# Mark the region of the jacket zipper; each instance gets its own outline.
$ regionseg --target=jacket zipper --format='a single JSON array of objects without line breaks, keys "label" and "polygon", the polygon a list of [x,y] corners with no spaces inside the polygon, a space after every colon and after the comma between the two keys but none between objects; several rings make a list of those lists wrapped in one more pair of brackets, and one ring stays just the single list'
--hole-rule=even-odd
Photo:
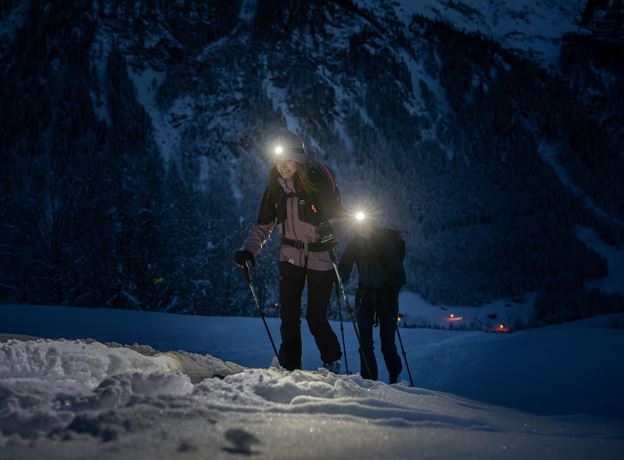
[{"label": "jacket zipper", "polygon": [[[297,201],[298,204],[298,197],[290,197],[287,199],[291,205],[287,207],[289,207],[291,212],[287,213],[291,215],[289,217],[293,238],[296,242],[298,239],[295,228],[295,219],[294,212],[295,208],[294,205]],[[298,262],[299,266],[303,266],[302,265],[301,257],[302,258],[303,251],[300,248],[299,253],[299,258]],[[284,232],[284,236],[287,237],[286,232]]]},{"label": "jacket zipper", "polygon": [[291,223],[294,240],[298,240],[296,233],[295,226],[295,220],[294,211],[295,209],[294,204],[297,199],[296,195],[295,197],[290,197],[291,203]]},{"label": "jacket zipper", "polygon": [[[294,215],[295,207],[298,203],[298,196],[294,196],[296,197],[291,198],[291,210],[292,208],[291,217],[291,222],[294,238],[297,242],[298,239],[295,228],[295,217]],[[299,266],[302,266],[302,259],[303,251],[304,250],[300,249],[299,258]]]}]

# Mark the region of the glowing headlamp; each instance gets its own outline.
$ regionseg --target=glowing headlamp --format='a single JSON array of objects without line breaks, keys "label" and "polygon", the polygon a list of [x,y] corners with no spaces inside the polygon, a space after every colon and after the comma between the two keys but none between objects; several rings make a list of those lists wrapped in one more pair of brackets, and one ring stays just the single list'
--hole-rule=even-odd
[{"label": "glowing headlamp", "polygon": [[283,152],[284,151],[282,146],[281,145],[277,145],[274,150],[274,153],[277,155],[281,155]]},{"label": "glowing headlamp", "polygon": [[363,222],[366,218],[366,214],[362,211],[358,211],[357,213],[356,211],[355,217],[356,221],[361,222]]}]

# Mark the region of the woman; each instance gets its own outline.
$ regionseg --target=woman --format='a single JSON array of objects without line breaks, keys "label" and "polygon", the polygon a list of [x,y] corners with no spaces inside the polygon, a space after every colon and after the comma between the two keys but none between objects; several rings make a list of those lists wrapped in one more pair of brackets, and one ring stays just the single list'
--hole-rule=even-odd
[{"label": "woman", "polygon": [[243,268],[248,262],[255,265],[255,258],[276,225],[282,236],[279,258],[281,318],[282,322],[280,329],[282,342],[279,352],[280,365],[289,370],[300,369],[302,352],[300,323],[302,294],[306,278],[308,283],[308,305],[306,319],[319,349],[324,366],[333,372],[339,372],[341,353],[339,342],[326,318],[330,297],[335,276],[327,242],[333,243],[333,236],[328,221],[341,213],[339,195],[329,171],[323,165],[311,165],[308,161],[303,141],[294,133],[285,133],[279,140],[274,160],[275,164],[269,173],[268,185],[263,195],[257,220],[252,226],[242,249],[234,253],[234,262]]}]

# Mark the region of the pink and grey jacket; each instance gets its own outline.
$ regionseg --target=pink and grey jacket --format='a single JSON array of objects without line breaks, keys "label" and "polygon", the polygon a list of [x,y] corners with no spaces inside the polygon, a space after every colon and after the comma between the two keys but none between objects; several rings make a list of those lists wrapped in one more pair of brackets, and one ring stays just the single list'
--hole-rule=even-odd
[{"label": "pink and grey jacket", "polygon": [[[319,241],[318,226],[324,219],[328,219],[340,214],[342,208],[336,194],[326,194],[320,192],[311,197],[304,197],[297,193],[294,181],[292,177],[288,179],[277,178],[283,192],[275,203],[271,203],[268,198],[268,187],[263,196],[257,221],[251,226],[248,237],[243,245],[244,249],[256,256],[268,239],[276,226],[283,237],[305,243],[313,243]],[[280,248],[279,258],[280,262],[288,262],[299,267],[306,267],[306,258],[303,250],[283,243]],[[312,270],[325,271],[333,269],[328,251],[314,252],[310,251],[307,260],[307,268]]]}]

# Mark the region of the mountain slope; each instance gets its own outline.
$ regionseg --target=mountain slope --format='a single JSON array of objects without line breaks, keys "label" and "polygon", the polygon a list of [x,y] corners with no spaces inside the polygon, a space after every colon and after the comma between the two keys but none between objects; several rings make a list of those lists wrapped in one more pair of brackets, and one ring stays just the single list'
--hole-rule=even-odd
[{"label": "mountain slope", "polygon": [[552,69],[557,69],[562,37],[567,33],[578,31],[586,0],[580,0],[515,0],[432,0],[418,1],[404,0],[397,3],[396,10],[398,16],[408,17],[413,14],[418,14],[434,20],[446,21],[458,28],[470,32],[478,32],[494,39],[504,47],[524,53],[545,67]]},{"label": "mountain slope", "polygon": [[[389,2],[261,1],[164,4],[149,2],[81,2],[62,8],[53,2],[34,0],[3,61],[1,77],[4,220],[1,298],[65,304],[100,304],[147,309],[212,313],[242,313],[241,300],[247,298],[246,285],[227,261],[255,217],[270,161],[267,148],[276,132],[287,127],[302,134],[312,154],[335,170],[348,209],[365,203],[380,222],[401,229],[407,242],[409,287],[434,302],[479,304],[499,297],[521,297],[527,292],[550,293],[542,309],[544,318],[579,317],[578,307],[567,312],[555,299],[563,291],[585,303],[584,282],[605,275],[606,262],[576,238],[576,224],[593,225],[610,244],[621,242],[623,184],[611,179],[623,170],[623,159],[614,154],[622,144],[605,132],[576,90],[490,38],[458,31],[450,25],[418,16],[397,15],[399,5]],[[546,142],[555,149],[552,157],[574,167],[571,181],[612,219],[605,219],[584,204],[544,159],[538,147]],[[262,300],[275,302],[274,241],[261,255],[256,276]],[[611,299],[588,309],[612,309]]]}]

